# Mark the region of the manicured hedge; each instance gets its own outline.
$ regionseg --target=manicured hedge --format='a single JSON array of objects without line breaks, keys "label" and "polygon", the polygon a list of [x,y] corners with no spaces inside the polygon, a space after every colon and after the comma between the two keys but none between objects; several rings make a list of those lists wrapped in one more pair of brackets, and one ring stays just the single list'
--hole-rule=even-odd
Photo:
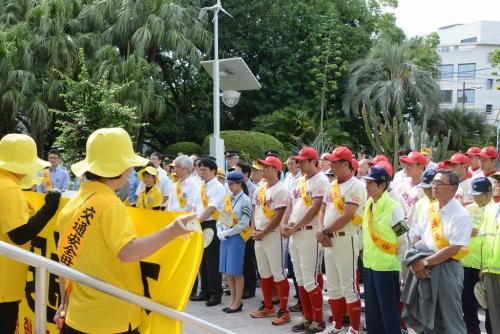
[{"label": "manicured hedge", "polygon": [[[270,135],[258,132],[246,131],[229,130],[227,131],[221,131],[221,137],[224,141],[225,146],[225,150],[235,150],[240,152],[240,160],[247,162],[251,162],[257,159],[263,159],[263,152],[268,149],[272,149],[278,151],[281,159],[286,159],[286,153],[283,144],[276,138]],[[209,135],[205,139],[202,147],[205,154],[208,154],[209,150],[209,138],[213,135]]]},{"label": "manicured hedge", "polygon": [[192,154],[196,154],[200,155],[202,152],[202,148],[200,145],[193,142],[183,141],[185,142],[178,142],[167,146],[166,151],[169,154],[176,155],[181,152],[188,155]]}]

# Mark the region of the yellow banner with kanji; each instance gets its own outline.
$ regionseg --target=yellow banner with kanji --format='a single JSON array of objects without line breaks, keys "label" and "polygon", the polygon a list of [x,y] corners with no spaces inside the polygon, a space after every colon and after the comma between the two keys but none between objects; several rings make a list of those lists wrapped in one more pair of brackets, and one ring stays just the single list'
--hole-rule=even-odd
[{"label": "yellow banner with kanji", "polygon": [[[140,262],[143,287],[145,296],[174,309],[182,311],[186,305],[200,265],[203,252],[203,238],[201,234],[192,232],[189,239],[177,238],[154,254]],[[132,208],[127,208],[140,237],[156,232],[172,222],[180,215],[184,215],[187,213],[156,211]],[[26,289],[26,298],[21,301],[18,322],[17,334],[33,334],[35,319],[34,311],[35,291],[35,269],[30,267],[27,278]],[[58,262],[57,245],[60,236],[56,229],[57,213],[39,235],[32,240],[31,251]],[[140,334],[182,333],[182,326],[181,322],[152,313],[143,311],[143,322],[140,328]],[[59,280],[57,276],[48,272],[47,279],[48,294],[47,299],[47,321],[46,334],[56,334],[60,332],[52,320],[60,303]],[[44,204],[44,195],[26,191],[26,197],[37,211]],[[59,210],[67,203],[68,199],[62,199]]]}]

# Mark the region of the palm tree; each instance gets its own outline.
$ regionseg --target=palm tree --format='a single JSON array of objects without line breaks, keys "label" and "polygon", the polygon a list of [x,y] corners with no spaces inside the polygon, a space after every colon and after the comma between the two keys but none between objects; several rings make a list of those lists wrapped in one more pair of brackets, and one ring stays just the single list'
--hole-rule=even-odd
[{"label": "palm tree", "polygon": [[[399,44],[392,44],[387,41],[382,41],[369,53],[367,57],[354,63],[350,69],[348,84],[343,102],[343,108],[346,116],[362,114],[367,135],[373,147],[377,152],[394,156],[399,149],[400,145],[407,145],[409,141],[407,134],[407,122],[411,119],[419,116],[419,114],[437,110],[439,105],[439,87],[433,75],[432,68],[436,65],[422,60],[421,48],[425,46],[415,47],[415,43],[421,43],[421,40],[415,41],[410,40]],[[397,164],[396,158],[393,163]]]}]

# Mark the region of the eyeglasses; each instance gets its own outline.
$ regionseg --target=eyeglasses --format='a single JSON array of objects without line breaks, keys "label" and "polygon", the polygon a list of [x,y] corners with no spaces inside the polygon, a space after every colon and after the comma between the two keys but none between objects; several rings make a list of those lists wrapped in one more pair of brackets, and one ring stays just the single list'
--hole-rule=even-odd
[{"label": "eyeglasses", "polygon": [[433,181],[432,180],[431,185],[436,186],[442,186],[453,185],[455,184],[448,183],[444,183],[440,181]]}]

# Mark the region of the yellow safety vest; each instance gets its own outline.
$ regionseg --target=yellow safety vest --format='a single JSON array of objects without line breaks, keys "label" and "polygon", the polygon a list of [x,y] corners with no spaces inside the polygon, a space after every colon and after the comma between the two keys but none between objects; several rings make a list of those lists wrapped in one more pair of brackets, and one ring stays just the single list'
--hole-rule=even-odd
[{"label": "yellow safety vest", "polygon": [[[471,253],[465,256],[461,261],[464,267],[480,269],[481,257],[481,235],[479,234],[475,237],[471,237],[469,245],[471,248]],[[469,204],[466,208],[471,215],[473,227],[481,231],[481,228],[483,220],[483,214],[485,210],[492,202],[480,208],[476,203]]]},{"label": "yellow safety vest", "polygon": [[[399,258],[396,252],[399,245],[399,238],[393,230],[391,225],[393,212],[399,204],[389,196],[389,194],[385,191],[379,200],[373,204],[373,198],[369,198],[365,205],[363,220],[363,263],[365,267],[377,271],[401,271],[401,267]],[[395,251],[391,250],[395,246]]]},{"label": "yellow safety vest", "polygon": [[481,256],[481,261],[482,271],[486,273],[500,274],[500,222],[498,219],[500,216],[500,208],[499,204],[494,204],[492,205],[488,205],[484,212],[481,235],[482,239]]}]

